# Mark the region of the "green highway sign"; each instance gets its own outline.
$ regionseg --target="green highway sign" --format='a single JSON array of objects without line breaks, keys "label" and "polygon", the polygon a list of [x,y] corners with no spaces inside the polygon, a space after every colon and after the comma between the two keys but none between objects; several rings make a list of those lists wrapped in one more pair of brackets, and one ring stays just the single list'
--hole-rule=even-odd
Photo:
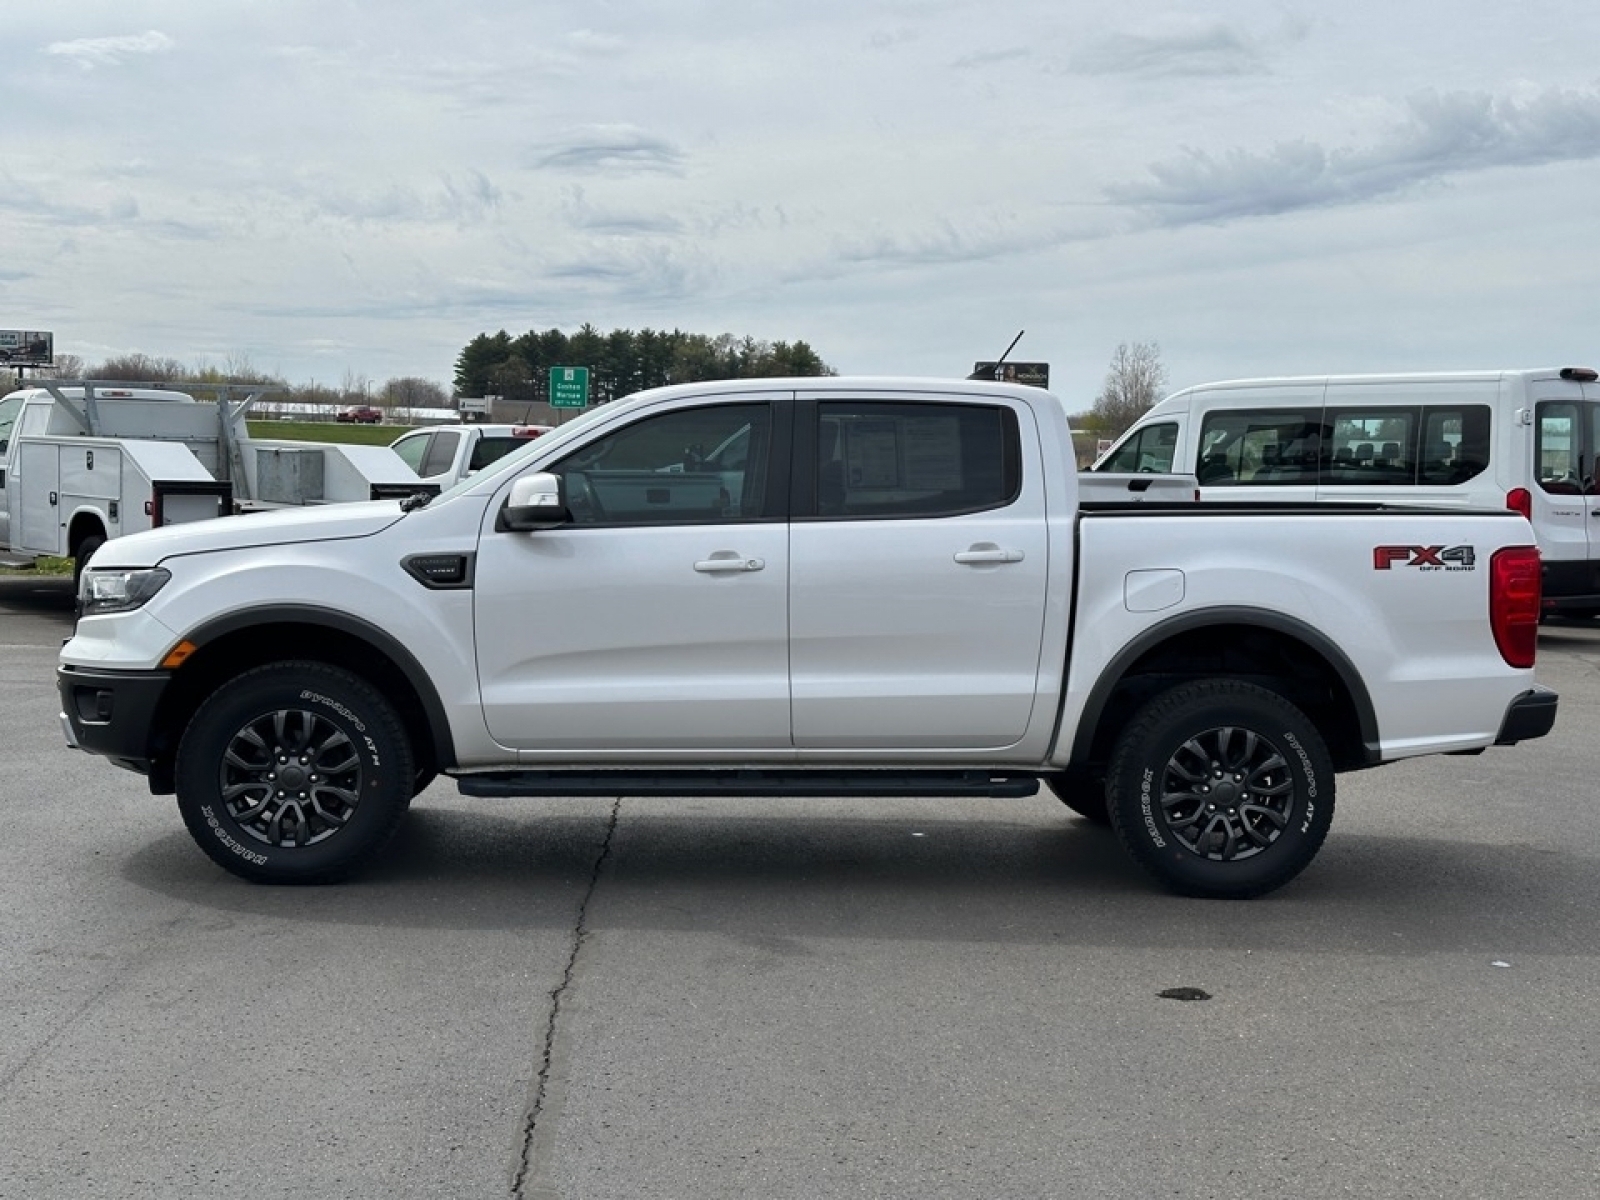
[{"label": "green highway sign", "polygon": [[552,408],[586,408],[589,401],[589,367],[555,367],[549,369],[549,402]]}]

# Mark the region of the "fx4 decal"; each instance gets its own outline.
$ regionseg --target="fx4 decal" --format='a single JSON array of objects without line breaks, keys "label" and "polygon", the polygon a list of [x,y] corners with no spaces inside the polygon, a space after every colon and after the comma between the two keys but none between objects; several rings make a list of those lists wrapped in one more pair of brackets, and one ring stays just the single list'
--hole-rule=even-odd
[{"label": "fx4 decal", "polygon": [[1443,546],[1410,546],[1388,545],[1374,547],[1373,564],[1375,570],[1390,570],[1396,563],[1426,571],[1448,570],[1469,571],[1475,568],[1475,549],[1470,545],[1460,545],[1447,548]]}]

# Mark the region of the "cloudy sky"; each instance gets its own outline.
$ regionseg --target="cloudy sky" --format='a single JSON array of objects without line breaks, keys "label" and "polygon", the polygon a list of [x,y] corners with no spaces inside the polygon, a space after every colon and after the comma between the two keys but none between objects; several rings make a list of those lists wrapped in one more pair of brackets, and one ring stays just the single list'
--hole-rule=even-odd
[{"label": "cloudy sky", "polygon": [[1222,0],[1207,4],[874,0],[612,0],[6,0],[0,102],[0,328],[53,330],[57,349],[93,361],[133,351],[199,365],[249,364],[297,383],[415,375],[449,383],[460,348],[479,332],[647,326],[808,342],[841,373],[961,375],[1026,330],[1012,358],[1051,363],[1053,387],[1072,403],[1093,399],[1119,342],[1157,342],[1172,386],[1257,374],[1600,364],[1600,5],[1594,1]]}]

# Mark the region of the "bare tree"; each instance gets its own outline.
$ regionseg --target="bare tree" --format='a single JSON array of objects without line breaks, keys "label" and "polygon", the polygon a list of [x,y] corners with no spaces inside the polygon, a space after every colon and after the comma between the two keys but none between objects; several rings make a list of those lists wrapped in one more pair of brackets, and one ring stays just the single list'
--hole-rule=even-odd
[{"label": "bare tree", "polygon": [[72,354],[57,353],[49,370],[54,377],[64,379],[78,379],[84,377],[86,366],[84,361],[80,356]]},{"label": "bare tree", "polygon": [[157,358],[138,352],[111,358],[90,370],[91,378],[129,382],[151,382],[162,383],[180,380],[186,377],[187,371],[183,363],[172,357]]},{"label": "bare tree", "polygon": [[342,403],[349,405],[366,405],[371,403],[371,382],[367,376],[351,369],[346,368],[339,390]]},{"label": "bare tree", "polygon": [[446,408],[451,406],[449,394],[442,385],[421,377],[390,378],[383,386],[379,395],[390,405],[397,408]]},{"label": "bare tree", "polygon": [[1161,362],[1159,347],[1155,342],[1123,343],[1117,347],[1101,392],[1094,402],[1093,414],[1102,436],[1114,437],[1123,432],[1160,399],[1166,380],[1166,370]]}]

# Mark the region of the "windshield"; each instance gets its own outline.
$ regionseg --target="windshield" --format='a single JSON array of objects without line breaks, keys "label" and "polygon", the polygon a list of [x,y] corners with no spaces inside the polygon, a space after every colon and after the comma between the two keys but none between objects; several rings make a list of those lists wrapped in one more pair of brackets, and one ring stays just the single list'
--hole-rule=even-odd
[{"label": "windshield", "polygon": [[14,394],[0,402],[0,450],[8,444],[10,433],[22,406],[24,398],[21,394]]}]

